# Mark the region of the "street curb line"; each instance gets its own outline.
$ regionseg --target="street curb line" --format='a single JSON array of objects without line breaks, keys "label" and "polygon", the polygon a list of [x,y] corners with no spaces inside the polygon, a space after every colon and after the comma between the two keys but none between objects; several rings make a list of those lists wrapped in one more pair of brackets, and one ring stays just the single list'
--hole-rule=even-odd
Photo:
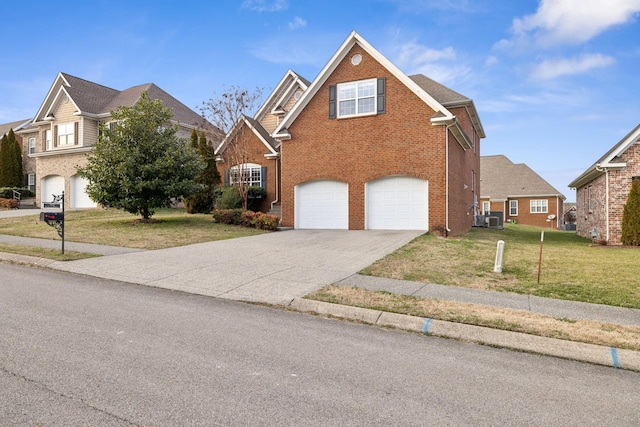
[{"label": "street curb line", "polygon": [[312,312],[320,314],[361,321],[379,326],[394,327],[399,329],[493,346],[556,357],[640,372],[640,352],[636,351],[545,337],[472,325],[463,324],[375,310],[348,306],[300,298],[296,298],[289,303],[289,307],[303,312]]},{"label": "street curb line", "polygon": [[33,266],[46,267],[53,263],[59,261],[50,259],[31,256],[4,252],[0,252],[0,261],[4,261],[16,264],[23,265],[29,265]]}]

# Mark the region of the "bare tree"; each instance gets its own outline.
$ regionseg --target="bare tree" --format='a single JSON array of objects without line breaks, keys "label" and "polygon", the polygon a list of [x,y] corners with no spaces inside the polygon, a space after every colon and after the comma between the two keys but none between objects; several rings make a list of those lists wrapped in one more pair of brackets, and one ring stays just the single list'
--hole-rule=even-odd
[{"label": "bare tree", "polygon": [[214,97],[203,103],[201,109],[202,115],[218,128],[224,131],[226,135],[220,146],[216,150],[216,154],[221,155],[228,164],[230,182],[237,190],[241,197],[243,209],[247,209],[247,198],[250,182],[249,171],[247,167],[249,160],[249,144],[251,133],[245,121],[245,117],[253,117],[260,105],[263,92],[262,88],[256,88],[253,92],[241,87],[231,86],[224,91],[219,97]]}]

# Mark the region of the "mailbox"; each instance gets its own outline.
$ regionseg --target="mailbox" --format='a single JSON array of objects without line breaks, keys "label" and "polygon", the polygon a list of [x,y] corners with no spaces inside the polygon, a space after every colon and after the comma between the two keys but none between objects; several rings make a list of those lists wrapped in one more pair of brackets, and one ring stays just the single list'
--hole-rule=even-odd
[{"label": "mailbox", "polygon": [[40,215],[40,220],[48,222],[49,221],[63,221],[64,219],[64,213],[60,212],[41,212]]}]

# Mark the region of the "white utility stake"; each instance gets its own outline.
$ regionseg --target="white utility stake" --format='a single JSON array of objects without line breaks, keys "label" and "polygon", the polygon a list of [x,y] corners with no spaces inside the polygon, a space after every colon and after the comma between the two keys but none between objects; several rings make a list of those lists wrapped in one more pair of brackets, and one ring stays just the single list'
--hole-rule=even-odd
[{"label": "white utility stake", "polygon": [[497,273],[501,273],[502,271],[502,267],[504,251],[504,241],[500,240],[497,243],[497,248],[495,262],[493,271]]}]

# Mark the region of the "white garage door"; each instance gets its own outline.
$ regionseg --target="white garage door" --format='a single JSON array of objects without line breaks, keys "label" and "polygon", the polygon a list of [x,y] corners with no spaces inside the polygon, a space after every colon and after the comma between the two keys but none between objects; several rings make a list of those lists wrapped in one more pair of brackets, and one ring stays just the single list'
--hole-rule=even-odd
[{"label": "white garage door", "polygon": [[77,175],[76,175],[71,178],[71,200],[70,198],[72,208],[94,208],[97,206],[95,202],[89,198],[86,192],[86,187],[89,181]]},{"label": "white garage door", "polygon": [[64,177],[55,175],[57,176],[49,176],[41,180],[41,204],[53,201],[53,195],[60,196],[64,190],[65,184]]},{"label": "white garage door", "polygon": [[348,184],[330,180],[320,180],[305,183],[295,187],[295,228],[310,229],[348,229]]},{"label": "white garage door", "polygon": [[367,229],[392,230],[428,230],[428,181],[412,177],[398,176],[380,178],[366,184],[365,192]]}]

